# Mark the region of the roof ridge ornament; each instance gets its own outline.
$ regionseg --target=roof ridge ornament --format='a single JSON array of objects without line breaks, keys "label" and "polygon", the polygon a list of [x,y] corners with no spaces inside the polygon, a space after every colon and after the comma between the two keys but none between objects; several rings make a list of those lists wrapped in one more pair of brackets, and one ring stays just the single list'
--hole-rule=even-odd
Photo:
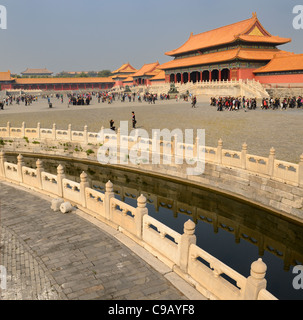
[{"label": "roof ridge ornament", "polygon": [[252,18],[257,18],[257,13],[255,12],[252,13]]}]

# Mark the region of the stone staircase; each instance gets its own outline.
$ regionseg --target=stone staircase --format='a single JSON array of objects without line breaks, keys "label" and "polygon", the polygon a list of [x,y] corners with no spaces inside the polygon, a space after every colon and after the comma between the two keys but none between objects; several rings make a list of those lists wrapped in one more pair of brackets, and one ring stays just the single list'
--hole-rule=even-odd
[{"label": "stone staircase", "polygon": [[[223,96],[244,96],[248,98],[265,98],[270,97],[268,93],[265,89],[262,84],[257,81],[253,80],[233,80],[229,81],[227,80],[225,81],[202,81],[194,83],[190,82],[184,84],[176,83],[175,86],[179,93],[181,95],[189,93],[195,95]],[[149,92],[155,94],[167,94],[170,88],[170,83],[164,83],[162,84],[158,84],[146,86],[138,86],[130,88],[132,92],[138,93],[142,93]],[[117,88],[112,90],[112,92],[120,93],[124,92],[124,88],[119,89]]]},{"label": "stone staircase", "polygon": [[213,82],[206,81],[188,85],[184,89],[180,87],[180,93],[188,90],[191,93],[195,95],[223,96],[244,96],[250,98],[264,98],[269,97],[268,93],[262,85],[258,82],[254,80],[248,80],[244,81],[242,80],[236,81],[230,80],[232,81],[211,81]]},{"label": "stone staircase", "polygon": [[[238,81],[216,81],[208,82],[210,81],[195,82],[197,83],[190,82],[183,84],[178,83],[175,85],[180,95],[190,93],[194,95],[224,96],[244,96],[250,98],[265,98],[270,97],[268,93],[265,89],[262,84],[257,81],[253,80],[248,80],[244,81],[240,80]],[[153,86],[149,87],[150,92],[159,93]],[[161,93],[166,92],[167,94],[170,85],[168,83],[165,92],[164,87]]]}]

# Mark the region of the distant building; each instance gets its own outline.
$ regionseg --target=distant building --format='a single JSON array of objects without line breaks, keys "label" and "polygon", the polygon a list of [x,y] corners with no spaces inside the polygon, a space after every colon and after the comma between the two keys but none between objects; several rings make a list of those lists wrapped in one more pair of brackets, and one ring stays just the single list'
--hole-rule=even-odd
[{"label": "distant building", "polygon": [[24,71],[20,73],[24,76],[50,76],[54,73],[53,72],[48,70],[49,69],[43,68],[45,69],[32,69],[28,68]]},{"label": "distant building", "polygon": [[11,74],[9,70],[6,72],[0,72],[0,91],[3,90],[12,88],[12,86],[14,82],[14,78],[11,77]]},{"label": "distant building", "polygon": [[87,90],[102,89],[106,90],[111,89],[114,85],[114,80],[110,77],[91,77],[77,78],[73,77],[69,78],[57,78],[53,77],[49,78],[12,78],[10,71],[5,72],[0,72],[0,82],[1,90],[43,90],[47,91],[74,90]]},{"label": "distant building", "polygon": [[128,63],[125,64],[124,63],[121,67],[114,71],[112,71],[113,76],[112,77],[113,80],[115,80],[115,85],[118,86],[123,86],[123,84],[124,80],[128,79],[132,79],[130,81],[131,84],[133,84],[132,74],[133,74],[138,71],[136,69]]},{"label": "distant building", "polygon": [[153,63],[145,64],[138,70],[134,68],[128,63],[124,64],[118,69],[112,72],[113,75],[112,78],[115,82],[115,86],[124,86],[149,85],[159,83],[165,83],[165,72],[158,68],[159,64],[158,61]]},{"label": "distant building", "polygon": [[159,68],[159,63],[158,61],[154,63],[145,64],[135,73],[132,75],[133,79],[135,85],[150,85],[150,83],[149,79],[150,79],[156,75],[161,71]]}]

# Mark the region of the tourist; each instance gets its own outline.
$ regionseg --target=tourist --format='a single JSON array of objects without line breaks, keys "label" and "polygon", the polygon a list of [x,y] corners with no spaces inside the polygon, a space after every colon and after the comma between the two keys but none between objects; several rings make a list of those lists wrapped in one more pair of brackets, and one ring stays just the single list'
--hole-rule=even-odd
[{"label": "tourist", "polygon": [[114,131],[116,130],[116,127],[114,126],[114,122],[111,118],[110,123],[110,129]]},{"label": "tourist", "polygon": [[196,108],[196,104],[197,100],[196,96],[193,96],[192,99],[192,108]]},{"label": "tourist", "polygon": [[134,110],[132,113],[132,125],[135,130],[136,126],[137,121],[136,120]]}]

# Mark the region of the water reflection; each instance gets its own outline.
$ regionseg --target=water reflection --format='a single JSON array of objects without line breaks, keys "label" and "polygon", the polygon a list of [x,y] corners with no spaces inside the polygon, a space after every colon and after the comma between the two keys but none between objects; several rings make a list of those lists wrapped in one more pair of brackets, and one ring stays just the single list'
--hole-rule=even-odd
[{"label": "water reflection", "polygon": [[[67,178],[79,182],[81,171],[86,172],[93,188],[103,192],[107,181],[111,180],[114,185],[114,190],[116,197],[136,207],[136,199],[142,193],[146,196],[149,214],[178,232],[183,234],[183,225],[190,217],[196,224],[197,244],[202,248],[245,276],[249,275],[250,264],[260,256],[268,266],[267,278],[269,291],[281,299],[302,299],[302,292],[294,290],[292,286],[293,276],[290,267],[303,263],[303,224],[296,223],[288,219],[266,210],[201,188],[137,173],[96,165],[42,158],[45,171],[55,174],[59,163],[64,166]],[[24,157],[25,165],[34,168],[37,159]],[[8,161],[16,163],[16,156],[7,157]]]}]

